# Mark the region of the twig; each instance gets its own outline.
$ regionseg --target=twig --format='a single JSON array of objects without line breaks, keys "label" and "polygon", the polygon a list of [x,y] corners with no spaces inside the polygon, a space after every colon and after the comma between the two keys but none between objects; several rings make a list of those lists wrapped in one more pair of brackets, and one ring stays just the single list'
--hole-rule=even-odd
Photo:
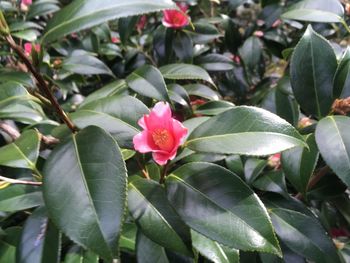
[{"label": "twig", "polygon": [[27,181],[23,180],[13,179],[1,176],[0,177],[0,181],[2,181],[12,184],[16,184],[33,185],[38,186],[42,185],[42,182]]},{"label": "twig", "polygon": [[162,184],[164,183],[165,179],[166,176],[168,171],[170,162],[169,162],[165,165],[160,178],[159,183]]},{"label": "twig", "polygon": [[20,137],[20,133],[14,128],[10,125],[2,121],[1,123],[0,121],[0,129],[10,136],[12,140],[13,141],[14,141],[18,138]]},{"label": "twig", "polygon": [[77,131],[76,127],[75,126],[68,117],[61,107],[52,93],[50,89],[44,79],[41,75],[34,67],[31,62],[25,54],[22,48],[16,44],[11,35],[6,35],[5,38],[7,42],[10,46],[17,54],[38,82],[38,86],[40,90],[49,100],[51,104],[55,109],[57,113],[61,119],[68,127],[73,133]]},{"label": "twig", "polygon": [[137,163],[141,170],[142,174],[146,179],[151,180],[151,179],[148,173],[144,168],[139,159],[137,155],[135,159]]},{"label": "twig", "polygon": [[[326,166],[322,168],[318,170],[318,171],[312,178],[309,182],[307,188],[307,190],[313,188],[327,173],[331,171],[331,169],[327,166]],[[300,200],[303,198],[303,194],[301,193],[299,193],[294,197]]]}]

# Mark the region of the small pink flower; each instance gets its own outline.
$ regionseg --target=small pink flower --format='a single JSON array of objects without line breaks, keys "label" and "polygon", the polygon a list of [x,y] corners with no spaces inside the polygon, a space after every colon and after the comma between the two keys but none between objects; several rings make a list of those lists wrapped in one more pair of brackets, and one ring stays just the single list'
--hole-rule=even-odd
[{"label": "small pink flower", "polygon": [[282,24],[282,20],[281,19],[278,19],[272,24],[272,28],[276,28],[277,27],[281,24]]},{"label": "small pink flower", "polygon": [[[32,52],[33,46],[31,43],[25,43],[24,45],[24,49],[27,56],[30,56]],[[37,53],[39,53],[41,48],[40,45],[41,44],[36,44],[35,43],[34,48]]]},{"label": "small pink flower", "polygon": [[147,24],[147,17],[146,15],[142,15],[139,20],[136,26],[137,30],[140,32],[144,29],[146,24]]},{"label": "small pink flower", "polygon": [[264,36],[264,32],[262,31],[255,31],[254,34],[254,36],[259,37],[259,38]]},{"label": "small pink flower", "polygon": [[119,43],[120,43],[120,39],[117,37],[111,37],[111,42],[116,44]]},{"label": "small pink flower", "polygon": [[181,11],[175,9],[163,11],[163,18],[162,22],[165,27],[167,27],[177,29],[181,28],[188,25],[190,21],[189,17],[184,13],[187,11],[188,7],[185,3],[179,3],[177,4]]},{"label": "small pink flower", "polygon": [[142,153],[153,152],[153,160],[160,165],[165,165],[167,161],[175,158],[178,148],[184,141],[185,137],[187,134],[187,129],[178,121],[172,117],[172,113],[169,104],[164,102],[158,102],[151,111],[149,115],[145,115],[137,122],[144,130],[133,137],[134,149]]},{"label": "small pink flower", "polygon": [[22,2],[21,3],[27,6],[31,5],[32,4],[32,0],[22,0]]},{"label": "small pink flower", "polygon": [[271,155],[268,159],[268,160],[267,164],[271,167],[276,169],[276,170],[280,168],[281,166],[281,153],[277,153],[273,155]]}]

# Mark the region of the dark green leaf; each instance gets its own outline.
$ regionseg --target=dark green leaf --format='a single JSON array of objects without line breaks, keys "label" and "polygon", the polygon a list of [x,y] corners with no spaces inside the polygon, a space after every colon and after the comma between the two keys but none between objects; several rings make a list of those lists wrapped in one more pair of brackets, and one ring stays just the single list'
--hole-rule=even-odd
[{"label": "dark green leaf", "polygon": [[183,166],[173,172],[167,177],[166,186],[169,200],[177,212],[190,227],[201,234],[224,245],[234,248],[243,250],[267,252],[279,255],[281,254],[280,249],[272,228],[271,223],[266,210],[259,199],[249,187],[238,177],[229,171],[217,165],[206,163],[191,163]]},{"label": "dark green leaf", "polygon": [[287,178],[294,187],[300,192],[304,194],[306,193],[309,181],[312,176],[318,160],[319,154],[314,135],[307,135],[305,140],[309,147],[309,149],[301,147],[297,147],[283,152],[281,158],[283,170]]},{"label": "dark green leaf", "polygon": [[142,95],[148,97],[153,98],[159,100],[166,101],[170,102],[170,100],[166,86],[165,82],[162,75],[158,69],[153,66],[146,65],[136,70],[128,76],[126,80],[130,88]]},{"label": "dark green leaf", "polygon": [[117,247],[123,219],[126,199],[126,170],[122,155],[116,142],[104,131],[98,127],[90,126],[73,135],[54,149],[46,162],[43,170],[44,176],[44,198],[50,217],[61,231],[78,244],[93,251],[110,262],[118,253]]},{"label": "dark green leaf", "polygon": [[155,243],[149,239],[139,231],[137,235],[136,254],[138,263],[169,263],[169,261],[166,254],[165,249],[159,245]]},{"label": "dark green leaf", "polygon": [[339,0],[304,0],[295,4],[289,8],[287,12],[282,15],[282,18],[287,19],[291,19],[304,21],[319,22],[341,22],[342,18],[344,14],[344,10]]},{"label": "dark green leaf", "polygon": [[182,61],[186,63],[192,63],[193,53],[193,43],[191,38],[187,32],[178,30],[180,31],[175,31],[175,35],[172,43],[176,56]]},{"label": "dark green leaf", "polygon": [[245,181],[249,184],[251,184],[260,174],[266,166],[267,164],[266,160],[263,160],[255,158],[250,158],[245,162],[244,167],[244,171]]},{"label": "dark green leaf", "polygon": [[350,136],[349,132],[350,126],[350,118],[343,116],[330,116],[323,119],[318,123],[315,134],[316,138],[317,145],[322,156],[325,161],[344,183],[349,187],[350,185]]},{"label": "dark green leaf", "polygon": [[333,79],[337,66],[337,62],[335,54],[331,46],[325,38],[318,34],[309,26],[304,35],[294,50],[291,60],[291,82],[295,97],[303,110],[308,114],[312,114],[320,118],[329,114],[333,99]]},{"label": "dark green leaf", "polygon": [[[139,226],[142,233],[154,242],[162,246],[170,249],[176,252],[187,255],[192,255],[188,248],[190,243],[190,232],[188,228],[184,227],[184,224],[168,202],[166,198],[166,194],[163,188],[157,183],[153,181],[140,178],[129,183],[128,206],[131,214]],[[157,226],[157,231],[154,231],[154,226]]]},{"label": "dark green leaf", "polygon": [[254,70],[260,62],[262,55],[262,43],[258,37],[252,36],[253,37],[249,37],[244,43],[243,46],[239,49],[239,53],[246,67],[251,70]]},{"label": "dark green leaf", "polygon": [[195,111],[196,114],[209,115],[217,115],[234,107],[234,106],[235,105],[230,102],[222,100],[217,100],[219,101],[210,101],[204,104],[197,107]]},{"label": "dark green leaf", "polygon": [[216,92],[207,86],[202,84],[187,84],[189,85],[185,85],[184,87],[187,91],[189,95],[192,95],[202,97],[209,100],[218,100],[220,99],[220,95]]},{"label": "dark green leaf", "polygon": [[21,238],[17,250],[17,263],[48,263],[46,262],[54,263],[59,263],[60,243],[60,235],[57,229],[49,220],[46,213],[46,209],[42,207],[35,210],[32,214],[26,221],[23,228]]},{"label": "dark green leaf", "polygon": [[33,130],[28,130],[24,132],[17,140],[12,143],[7,145],[0,148],[0,165],[18,168],[27,168],[32,170],[36,170],[36,163],[39,153],[40,141],[40,137],[37,131]]},{"label": "dark green leaf", "polygon": [[13,212],[31,208],[38,206],[43,204],[42,193],[39,187],[35,186],[25,185],[12,185],[0,190],[0,211]]},{"label": "dark green leaf", "polygon": [[117,141],[121,147],[129,148],[133,148],[132,138],[139,132],[138,120],[145,114],[149,112],[148,108],[140,101],[133,97],[129,96],[117,96],[108,97],[94,101],[94,102],[87,104],[80,108],[77,112],[70,114],[71,118],[78,128],[84,128],[90,125],[96,125],[108,131]]},{"label": "dark green leaf", "polygon": [[137,16],[129,16],[131,17],[120,18],[118,22],[118,28],[120,39],[124,46],[125,45],[126,45],[128,40],[132,33],[139,19],[139,17]]},{"label": "dark green leaf", "polygon": [[278,193],[288,198],[289,197],[287,189],[284,175],[282,171],[271,171],[263,175],[253,182],[253,186],[258,189],[264,191],[273,192]]},{"label": "dark green leaf", "polygon": [[193,247],[197,250],[204,256],[210,260],[215,263],[239,263],[239,251],[234,249],[229,249],[224,247],[215,241],[213,241],[200,234],[195,231],[192,230],[191,232]]},{"label": "dark green leaf", "polygon": [[97,58],[87,54],[83,54],[85,55],[78,55],[72,56],[64,60],[62,64],[62,68],[68,71],[79,74],[84,75],[89,75],[104,74],[114,76],[112,72],[102,61]]},{"label": "dark green leaf", "polygon": [[334,78],[334,88],[333,92],[334,98],[346,98],[350,96],[350,49],[348,48],[344,54],[338,66],[336,74]]},{"label": "dark green leaf", "polygon": [[201,67],[189,64],[168,64],[170,65],[163,66],[159,69],[162,74],[166,79],[181,80],[191,79],[198,80],[203,80],[208,82],[215,86],[214,82],[213,81],[207,72],[202,68]]},{"label": "dark green leaf", "polygon": [[120,0],[116,1],[112,0],[108,0],[104,1],[102,6],[100,0],[75,0],[57,13],[50,19],[45,31],[45,35],[43,37],[43,42],[50,42],[62,38],[64,35],[84,29],[89,28],[107,21],[119,18],[124,17],[142,14],[150,12],[155,12],[164,9],[169,9],[174,8],[174,3],[169,0],[155,0],[151,2],[140,2],[136,0]]},{"label": "dark green leaf", "polygon": [[229,154],[262,155],[267,155],[275,153],[298,146],[306,146],[300,134],[287,122],[275,115],[267,111],[255,107],[239,106],[224,112],[208,120],[195,129],[191,134],[186,144],[189,148],[196,151]]},{"label": "dark green leaf", "polygon": [[202,67],[208,71],[229,71],[233,69],[233,63],[231,59],[223,55],[217,54],[211,54],[201,57],[195,59],[195,63]]}]

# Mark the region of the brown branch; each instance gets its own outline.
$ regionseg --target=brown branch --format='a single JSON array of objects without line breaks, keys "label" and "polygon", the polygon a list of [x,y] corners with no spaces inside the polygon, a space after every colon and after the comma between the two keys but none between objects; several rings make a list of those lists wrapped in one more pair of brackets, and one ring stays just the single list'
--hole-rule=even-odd
[{"label": "brown branch", "polygon": [[15,141],[19,136],[20,138],[20,133],[14,128],[10,125],[2,121],[1,123],[0,121],[0,130],[4,131],[7,134],[11,137],[12,141]]},{"label": "brown branch", "polygon": [[42,185],[42,182],[27,181],[23,180],[13,179],[1,176],[0,177],[0,181],[6,182],[12,184],[18,184],[33,185],[38,186]]},{"label": "brown branch", "polygon": [[22,47],[16,44],[11,35],[6,35],[5,38],[7,42],[10,46],[17,54],[26,66],[28,69],[33,75],[37,81],[40,91],[47,97],[51,104],[55,109],[57,113],[61,119],[68,127],[73,133],[77,131],[76,127],[75,126],[61,107],[52,93],[50,89],[41,74],[37,71],[23,51]]},{"label": "brown branch", "polygon": [[[326,166],[322,168],[318,170],[318,171],[312,178],[309,182],[307,188],[307,190],[312,189],[327,173],[331,171],[331,169],[327,166]],[[294,197],[300,200],[303,198],[303,194],[301,193],[299,193]]]}]

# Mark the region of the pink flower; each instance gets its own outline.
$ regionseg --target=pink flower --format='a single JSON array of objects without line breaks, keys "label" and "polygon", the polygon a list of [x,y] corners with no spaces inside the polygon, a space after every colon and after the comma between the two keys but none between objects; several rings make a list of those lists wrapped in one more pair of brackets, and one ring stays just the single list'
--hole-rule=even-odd
[{"label": "pink flower", "polygon": [[119,43],[120,43],[120,39],[117,37],[111,37],[111,42],[116,44]]},{"label": "pink flower", "polygon": [[27,6],[31,5],[32,4],[32,0],[22,0],[22,2],[21,3]]},{"label": "pink flower", "polygon": [[137,30],[140,32],[143,30],[147,22],[147,17],[148,16],[145,15],[141,16],[137,24],[136,25]]},{"label": "pink flower", "polygon": [[267,164],[271,167],[276,169],[276,170],[280,168],[281,166],[281,153],[277,153],[273,155],[268,158],[268,160]]},{"label": "pink flower", "polygon": [[163,11],[163,18],[162,22],[165,27],[167,27],[177,29],[181,28],[189,24],[190,20],[188,16],[184,13],[187,11],[188,7],[187,5],[182,3],[177,4],[181,11],[175,9]]},{"label": "pink flower", "polygon": [[[32,52],[33,46],[31,43],[25,43],[24,45],[24,49],[27,56],[30,56]],[[41,48],[40,45],[41,44],[36,44],[35,43],[34,48],[37,53],[39,53]]]},{"label": "pink flower", "polygon": [[160,165],[165,165],[167,161],[175,158],[177,150],[184,140],[188,130],[178,121],[172,117],[172,113],[169,104],[164,102],[158,102],[151,111],[149,115],[145,115],[137,122],[144,130],[133,137],[134,149],[142,153],[153,152],[153,160]]}]

